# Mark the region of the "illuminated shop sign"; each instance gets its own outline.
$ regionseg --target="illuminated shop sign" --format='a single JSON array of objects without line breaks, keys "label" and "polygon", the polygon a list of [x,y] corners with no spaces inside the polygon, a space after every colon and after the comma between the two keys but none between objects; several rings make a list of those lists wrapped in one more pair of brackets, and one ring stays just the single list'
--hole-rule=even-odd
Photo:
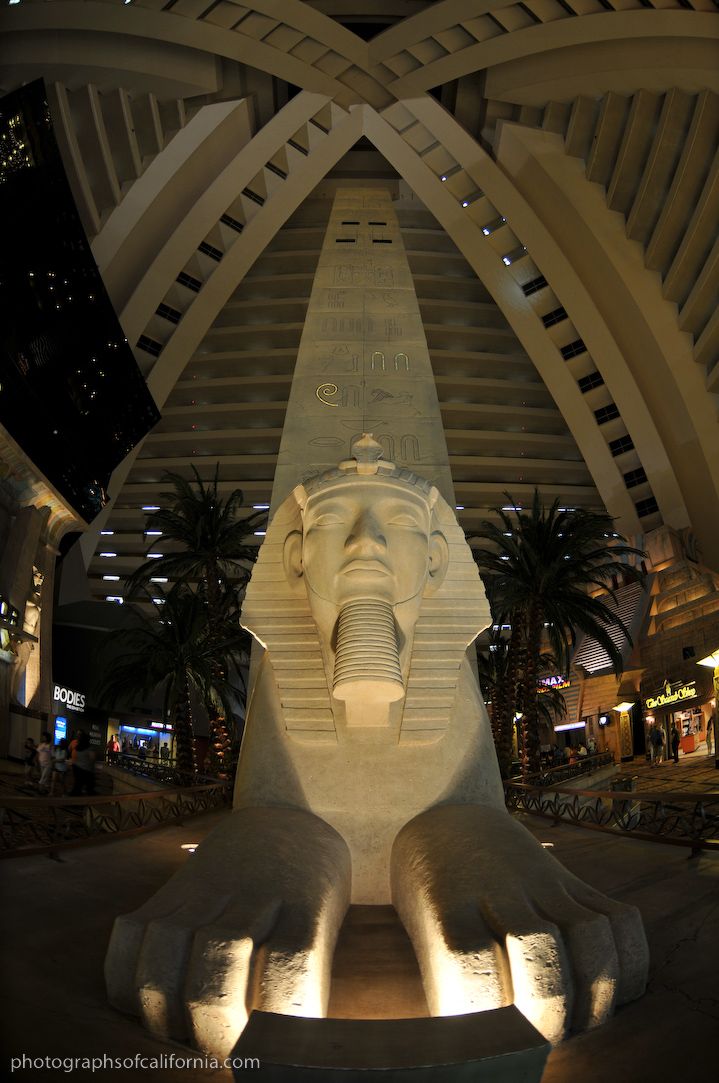
[{"label": "illuminated shop sign", "polygon": [[673,688],[669,682],[665,681],[663,688],[658,694],[648,697],[645,701],[645,707],[650,710],[679,703],[697,697],[696,681],[691,681]]},{"label": "illuminated shop sign", "polygon": [[53,700],[66,705],[68,709],[79,712],[83,712],[85,708],[85,695],[62,686],[54,684]]},{"label": "illuminated shop sign", "polygon": [[570,686],[570,680],[564,675],[559,674],[541,678],[538,683],[538,692],[542,693],[550,690],[561,691],[568,689]]}]

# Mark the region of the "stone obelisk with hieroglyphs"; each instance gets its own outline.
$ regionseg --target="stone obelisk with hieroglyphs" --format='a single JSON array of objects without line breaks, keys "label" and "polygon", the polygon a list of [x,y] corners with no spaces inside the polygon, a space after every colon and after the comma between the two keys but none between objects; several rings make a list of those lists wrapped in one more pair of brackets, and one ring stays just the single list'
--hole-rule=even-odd
[{"label": "stone obelisk with hieroglyphs", "polygon": [[347,188],[337,191],[313,285],[299,350],[279,454],[272,501],[274,511],[298,482],[349,457],[352,442],[364,432],[372,433],[383,449],[385,459],[412,470],[433,483],[452,507],[454,502],[447,450],[427,344],[409,265],[388,190]]}]

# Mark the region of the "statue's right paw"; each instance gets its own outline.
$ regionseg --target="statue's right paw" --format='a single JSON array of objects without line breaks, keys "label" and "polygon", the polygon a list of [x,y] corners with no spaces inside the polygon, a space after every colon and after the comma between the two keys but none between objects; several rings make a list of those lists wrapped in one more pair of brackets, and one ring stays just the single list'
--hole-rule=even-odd
[{"label": "statue's right paw", "polygon": [[[240,1036],[252,1006],[283,1013],[322,1016],[326,1010],[332,957],[338,930],[349,901],[349,857],[344,843],[330,827],[305,812],[274,810],[247,810],[233,815],[231,826],[189,859],[187,865],[139,910],[116,919],[104,968],[109,999],[116,1008],[141,1017],[147,1029],[161,1037],[189,1042],[217,1056],[227,1056]],[[301,865],[297,846],[298,828],[304,829]]]}]

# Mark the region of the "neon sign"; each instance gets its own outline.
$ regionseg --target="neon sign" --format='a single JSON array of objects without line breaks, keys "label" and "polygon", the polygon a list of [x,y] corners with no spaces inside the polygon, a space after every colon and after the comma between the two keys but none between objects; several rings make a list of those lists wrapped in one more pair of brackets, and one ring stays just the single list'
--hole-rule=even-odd
[{"label": "neon sign", "polygon": [[649,710],[678,703],[697,696],[696,681],[692,681],[673,689],[669,682],[665,681],[662,691],[656,695],[648,697],[645,701],[645,707]]},{"label": "neon sign", "polygon": [[62,686],[55,683],[53,697],[54,701],[65,704],[67,708],[79,712],[83,712],[85,708],[85,695]]},{"label": "neon sign", "polygon": [[565,690],[570,687],[570,680],[564,675],[559,674],[538,679],[538,690],[539,694],[549,691],[560,691]]}]

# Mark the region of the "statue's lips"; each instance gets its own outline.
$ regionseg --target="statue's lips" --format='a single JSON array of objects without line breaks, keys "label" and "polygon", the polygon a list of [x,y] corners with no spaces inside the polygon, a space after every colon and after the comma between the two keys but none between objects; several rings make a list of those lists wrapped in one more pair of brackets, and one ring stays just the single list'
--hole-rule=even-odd
[{"label": "statue's lips", "polygon": [[355,560],[350,562],[341,569],[341,574],[356,574],[360,573],[385,576],[389,576],[391,574],[388,568],[380,562],[372,560]]}]

